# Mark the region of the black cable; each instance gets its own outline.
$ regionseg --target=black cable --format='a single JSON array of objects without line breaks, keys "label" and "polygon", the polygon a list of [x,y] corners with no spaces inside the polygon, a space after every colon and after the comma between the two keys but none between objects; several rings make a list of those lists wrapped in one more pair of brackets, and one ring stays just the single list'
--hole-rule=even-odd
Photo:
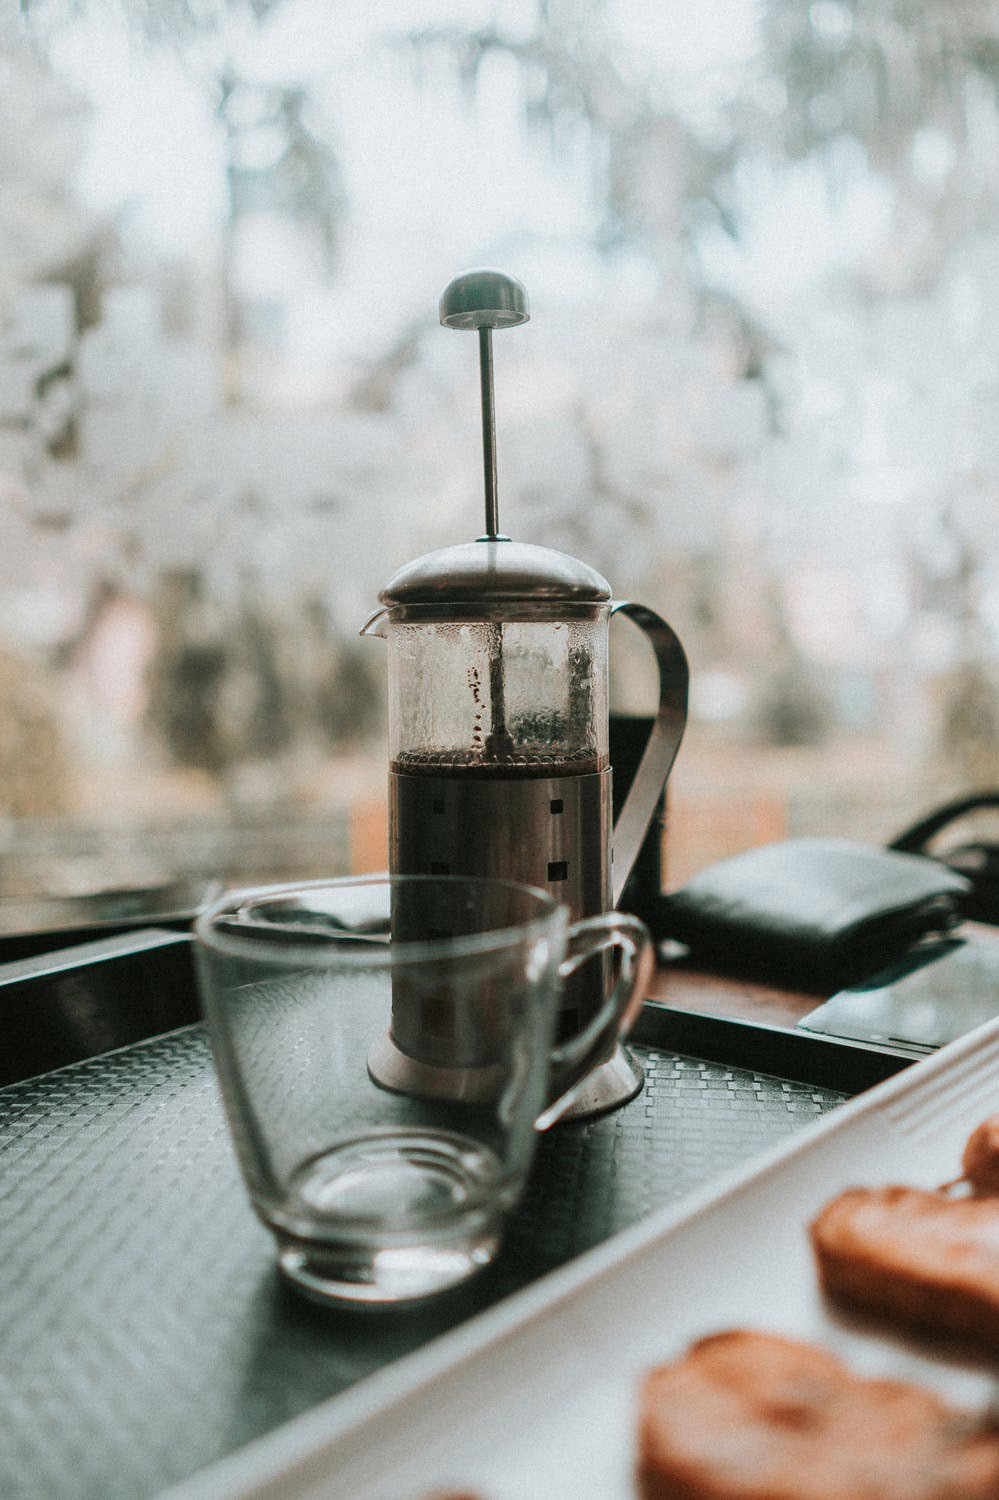
[{"label": "black cable", "polygon": [[932,837],[950,823],[967,813],[983,807],[999,807],[999,790],[989,790],[963,796],[946,803],[905,830],[889,843],[887,847],[904,852],[924,852],[926,845]]},{"label": "black cable", "polygon": [[[969,842],[931,856],[966,878],[971,884],[970,892],[962,901],[962,913],[968,919],[999,925],[999,843],[981,840]],[[901,833],[888,844],[889,848],[902,852],[926,854],[929,842],[951,823],[968,814],[984,808],[999,808],[999,790],[986,790],[953,799],[922,818]]]}]

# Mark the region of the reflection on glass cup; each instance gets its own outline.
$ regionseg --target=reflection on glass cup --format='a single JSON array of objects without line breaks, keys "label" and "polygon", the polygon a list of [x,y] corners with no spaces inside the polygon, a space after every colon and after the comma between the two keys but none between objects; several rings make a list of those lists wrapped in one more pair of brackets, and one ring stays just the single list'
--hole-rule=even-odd
[{"label": "reflection on glass cup", "polygon": [[[358,1306],[391,1305],[418,1299],[453,1286],[490,1262],[497,1252],[503,1220],[523,1192],[538,1131],[554,1123],[584,1087],[587,1075],[626,1033],[639,1006],[653,960],[648,933],[636,918],[613,911],[570,925],[567,909],[542,890],[503,881],[427,876],[352,879],[229,893],[200,917],[195,927],[199,984],[232,1135],[253,1207],[277,1239],[279,1266],[292,1283],[316,1300]],[[621,954],[617,981],[599,1013],[575,1036],[555,1041],[563,980],[595,954],[613,948]],[[400,1067],[387,1084],[373,1061],[386,1046]]]}]

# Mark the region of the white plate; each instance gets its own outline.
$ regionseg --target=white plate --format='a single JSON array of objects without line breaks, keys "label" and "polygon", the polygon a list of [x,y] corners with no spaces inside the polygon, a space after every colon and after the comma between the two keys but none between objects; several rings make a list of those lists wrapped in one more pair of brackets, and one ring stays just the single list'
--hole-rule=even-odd
[{"label": "white plate", "polygon": [[168,1492],[171,1500],[347,1500],[418,1500],[443,1486],[472,1490],[489,1500],[632,1500],[636,1387],[644,1369],[680,1353],[693,1338],[731,1326],[750,1326],[817,1340],[863,1374],[886,1373],[921,1380],[962,1405],[984,1402],[992,1383],[982,1364],[941,1357],[832,1312],[818,1293],[805,1226],[829,1196],[850,1185],[896,1181],[930,1188],[956,1176],[965,1138],[981,1119],[999,1108],[999,1021],[994,1021],[824,1117],[751,1166],[649,1218],[480,1316]]}]

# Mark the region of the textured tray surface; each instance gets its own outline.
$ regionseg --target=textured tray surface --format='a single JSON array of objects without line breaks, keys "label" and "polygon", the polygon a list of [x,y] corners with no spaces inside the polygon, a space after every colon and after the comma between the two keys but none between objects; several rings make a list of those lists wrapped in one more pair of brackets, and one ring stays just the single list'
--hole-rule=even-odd
[{"label": "textured tray surface", "polygon": [[541,1139],[526,1199],[509,1226],[503,1255],[475,1284],[420,1311],[388,1316],[329,1313],[300,1301],[278,1281],[270,1238],[248,1207],[228,1139],[203,1027],[196,1026],[0,1090],[0,1493],[8,1500],[122,1500],[150,1496],[350,1384],[638,1219],[771,1145],[844,1098],[843,1094],[643,1047],[635,1049],[646,1069],[646,1088],[631,1104],[601,1119],[562,1126]]}]

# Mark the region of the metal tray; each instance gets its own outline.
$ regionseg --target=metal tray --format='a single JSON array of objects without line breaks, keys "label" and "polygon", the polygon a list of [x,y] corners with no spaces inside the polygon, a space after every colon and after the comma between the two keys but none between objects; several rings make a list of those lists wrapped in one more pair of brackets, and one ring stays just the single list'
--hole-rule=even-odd
[{"label": "metal tray", "polygon": [[724,1051],[740,1033],[649,1005],[638,1034],[646,1087],[631,1104],[602,1118],[565,1125],[542,1137],[527,1194],[509,1227],[502,1256],[477,1282],[421,1310],[386,1317],[323,1313],[284,1289],[275,1273],[272,1242],[249,1209],[229,1142],[203,1027],[197,1023],[88,1056],[106,1038],[130,1041],[147,1018],[197,1015],[189,948],[178,934],[151,933],[78,948],[54,965],[7,966],[0,1007],[24,1023],[67,1011],[80,1017],[118,1015],[119,1027],[83,1029],[78,1060],[0,1088],[0,1328],[0,1493],[8,1500],[130,1500],[190,1482],[200,1494],[223,1494],[198,1474],[353,1387],[496,1308],[501,1315],[532,1282],[544,1303],[550,1273],[667,1204],[674,1204],[799,1131],[898,1060],[805,1037],[783,1078],[759,1036],[754,1059],[730,1065]]},{"label": "metal tray", "polygon": [[899,1181],[931,1187],[953,1176],[968,1132],[995,1106],[999,1055],[999,1022],[992,1022],[814,1125],[749,1169],[649,1219],[412,1357],[171,1494],[171,1500],[303,1500],[418,1500],[445,1487],[495,1500],[633,1500],[635,1397],[644,1370],[680,1353],[691,1339],[730,1327],[756,1327],[820,1342],[860,1372],[918,1380],[958,1404],[983,1411],[994,1392],[994,1368],[951,1347],[892,1334],[874,1321],[840,1315],[825,1302],[818,1289],[805,1227],[824,1202],[850,1183]]},{"label": "metal tray", "polygon": [[152,926],[187,929],[199,911],[223,890],[220,881],[193,877],[152,886],[110,889],[85,895],[49,896],[0,896],[0,961],[7,962],[54,950]]}]

